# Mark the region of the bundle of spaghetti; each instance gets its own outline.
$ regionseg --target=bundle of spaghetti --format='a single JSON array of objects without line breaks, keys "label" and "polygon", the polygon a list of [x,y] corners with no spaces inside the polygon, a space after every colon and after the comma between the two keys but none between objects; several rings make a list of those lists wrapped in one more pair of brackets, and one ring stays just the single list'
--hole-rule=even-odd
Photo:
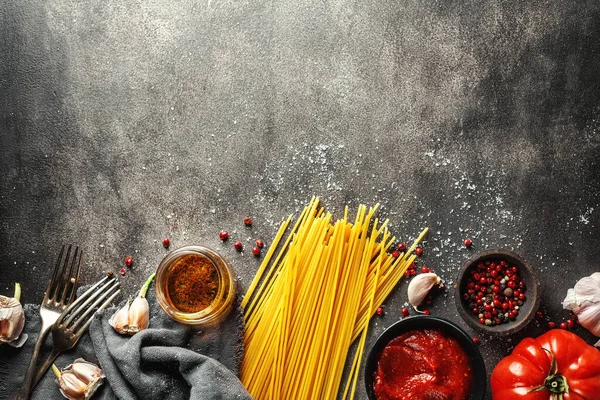
[{"label": "bundle of spaghetti", "polygon": [[241,370],[241,381],[256,400],[271,399],[337,399],[351,345],[358,340],[342,398],[353,398],[370,318],[400,280],[415,257],[412,252],[428,230],[424,230],[407,252],[394,259],[388,252],[395,240],[387,228],[388,220],[381,223],[374,215],[379,205],[370,208],[360,205],[353,221],[349,220],[347,207],[341,220],[333,222],[333,216],[321,207],[316,196],[303,211],[285,238],[291,222],[291,216],[282,224],[242,302],[246,324],[244,334],[245,353]]}]

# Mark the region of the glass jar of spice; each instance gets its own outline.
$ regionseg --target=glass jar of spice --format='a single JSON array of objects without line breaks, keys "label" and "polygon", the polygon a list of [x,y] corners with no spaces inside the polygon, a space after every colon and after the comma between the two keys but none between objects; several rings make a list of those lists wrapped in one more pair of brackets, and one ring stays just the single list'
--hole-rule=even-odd
[{"label": "glass jar of spice", "polygon": [[236,296],[236,290],[237,282],[227,261],[211,249],[199,246],[188,246],[176,250],[168,254],[161,262],[157,270],[155,288],[157,300],[162,309],[172,318],[179,322],[190,325],[213,326],[219,323],[230,311]]}]

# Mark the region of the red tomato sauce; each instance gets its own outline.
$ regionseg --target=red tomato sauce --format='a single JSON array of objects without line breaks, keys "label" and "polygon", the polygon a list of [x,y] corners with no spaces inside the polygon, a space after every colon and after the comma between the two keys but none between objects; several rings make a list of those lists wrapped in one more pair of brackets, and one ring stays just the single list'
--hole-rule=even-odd
[{"label": "red tomato sauce", "polygon": [[469,397],[472,383],[472,372],[469,358],[457,341],[438,330],[411,330],[390,341],[381,352],[374,375],[374,392],[379,400],[404,400],[408,399],[429,400],[464,400]]}]

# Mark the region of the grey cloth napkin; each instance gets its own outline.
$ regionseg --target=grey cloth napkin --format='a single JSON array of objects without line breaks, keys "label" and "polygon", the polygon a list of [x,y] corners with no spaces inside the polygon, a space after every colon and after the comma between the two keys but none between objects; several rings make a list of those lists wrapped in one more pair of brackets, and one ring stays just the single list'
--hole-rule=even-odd
[{"label": "grey cloth napkin", "polygon": [[[149,290],[147,296],[150,306],[150,327],[131,337],[119,335],[107,322],[117,308],[107,309],[96,318],[90,327],[89,333],[83,336],[75,348],[60,355],[55,363],[59,368],[63,368],[80,357],[100,365],[107,379],[92,398],[97,400],[120,399],[166,400],[199,399],[218,400],[233,399],[248,400],[252,399],[237,377],[243,353],[242,335],[243,320],[238,303],[224,322],[215,328],[201,330],[177,323],[168,317],[157,304],[153,290]],[[25,331],[30,337],[23,347],[18,349],[5,345],[0,346],[0,399],[10,399],[17,393],[29,362],[40,327],[39,307],[27,304],[24,308],[26,316]],[[48,370],[32,394],[31,400],[62,399],[52,371]],[[51,347],[51,337],[46,340],[39,363],[43,362]]]}]

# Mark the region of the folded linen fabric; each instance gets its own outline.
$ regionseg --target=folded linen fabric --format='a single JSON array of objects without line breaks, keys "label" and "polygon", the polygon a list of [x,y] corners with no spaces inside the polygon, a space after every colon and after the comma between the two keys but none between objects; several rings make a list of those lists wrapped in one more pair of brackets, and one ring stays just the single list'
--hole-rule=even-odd
[{"label": "folded linen fabric", "polygon": [[[243,318],[238,304],[223,323],[216,327],[207,329],[197,329],[172,321],[158,306],[153,291],[149,290],[147,297],[150,305],[150,327],[131,337],[118,334],[108,323],[108,319],[116,311],[115,307],[106,310],[96,317],[89,330],[74,349],[59,356],[55,363],[59,368],[63,368],[77,358],[81,357],[100,366],[106,375],[106,381],[92,398],[100,400],[117,399],[127,400],[134,399],[155,400],[210,399],[218,400],[233,399],[247,400],[251,398],[237,377],[243,353],[242,335]],[[30,337],[22,348],[13,348],[7,345],[0,346],[0,382],[0,399],[10,399],[17,393],[29,362],[40,326],[39,307],[29,304],[24,307],[26,316],[25,330]],[[44,400],[61,398],[54,376],[49,369],[32,394],[31,400]],[[39,363],[51,349],[51,339],[47,338]]]}]

